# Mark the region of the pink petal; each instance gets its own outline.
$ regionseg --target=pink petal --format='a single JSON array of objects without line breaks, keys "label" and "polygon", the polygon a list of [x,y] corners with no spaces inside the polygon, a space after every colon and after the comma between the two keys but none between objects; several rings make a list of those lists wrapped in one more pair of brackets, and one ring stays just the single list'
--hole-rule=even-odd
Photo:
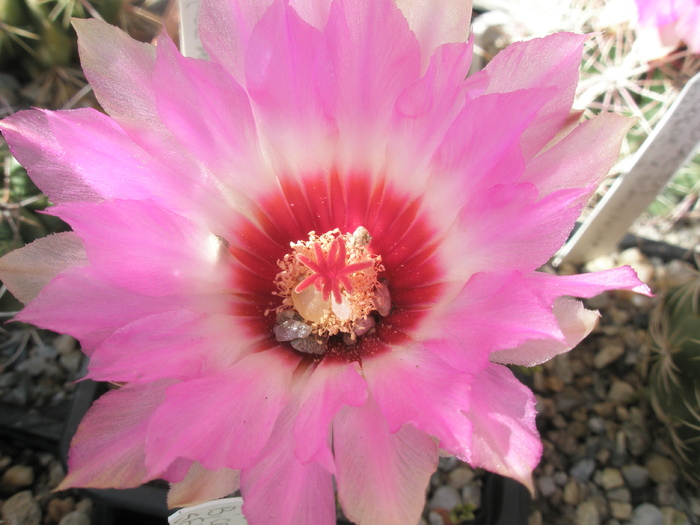
[{"label": "pink petal", "polygon": [[329,19],[324,31],[324,38],[337,88],[327,93],[320,93],[328,110],[336,114],[340,135],[340,166],[377,169],[383,159],[386,131],[396,97],[408,86],[420,77],[420,50],[416,38],[410,31],[405,18],[391,0],[337,0],[332,3]]},{"label": "pink petal", "polygon": [[168,389],[165,402],[157,409],[151,421],[147,451],[150,472],[158,472],[175,457],[185,457],[197,461],[210,470],[223,468],[240,469],[254,464],[271,433],[279,414],[289,402],[292,382],[292,374],[300,359],[285,350],[278,348],[250,355],[241,360],[233,367],[218,374],[179,383]]},{"label": "pink petal", "polygon": [[579,70],[583,43],[587,36],[568,33],[557,33],[546,37],[522,42],[516,42],[497,54],[482,72],[470,78],[469,82],[481,83],[484,76],[488,79],[485,93],[503,93],[532,88],[544,89],[549,88],[555,89],[555,93],[526,131],[523,138],[523,152],[527,160],[539,152],[565,122],[571,108],[579,77]]},{"label": "pink petal", "polygon": [[551,339],[563,341],[564,337],[549,305],[543,303],[528,285],[527,281],[518,272],[504,273],[493,272],[474,275],[453,301],[447,302],[436,309],[420,335],[424,345],[432,352],[446,360],[452,367],[475,374],[485,366],[491,352],[517,346],[530,339]]},{"label": "pink petal", "polygon": [[111,488],[115,487],[124,488],[135,487],[162,474],[171,463],[164,464],[164,469],[149,474],[145,464],[144,439],[152,414],[165,399],[165,390],[173,382],[164,381],[145,385],[127,385],[107,393],[95,401],[83,419],[72,441],[69,456],[69,473],[56,490],[64,490],[71,487]]},{"label": "pink petal", "polygon": [[74,19],[73,23],[78,35],[78,43],[82,68],[101,106],[128,131],[132,132],[139,137],[146,137],[154,129],[163,128],[155,111],[155,102],[153,90],[153,71],[155,62],[156,50],[154,46],[138,42],[119,29],[96,19]]},{"label": "pink petal", "polygon": [[320,31],[304,22],[289,5],[278,2],[271,6],[252,32],[246,57],[246,85],[256,110],[256,118],[261,134],[266,139],[264,145],[271,156],[277,172],[302,173],[317,170],[319,166],[329,165],[333,162],[334,145],[337,135],[335,123],[321,103],[320,92],[327,98],[335,88],[327,56],[322,52]]},{"label": "pink petal", "polygon": [[171,484],[167,500],[168,508],[190,506],[221,498],[233,493],[238,489],[240,480],[240,471],[228,469],[220,469],[216,471],[207,470],[195,461],[191,466],[185,477],[182,481]]},{"label": "pink petal", "polygon": [[500,350],[493,352],[490,357],[492,362],[506,364],[511,364],[530,367],[547,361],[555,356],[570,350],[583,340],[594,328],[599,317],[598,312],[585,309],[581,302],[567,297],[561,297],[555,300],[553,307],[553,313],[556,317],[561,331],[565,337],[564,341],[553,339],[534,339],[523,343],[515,348]]},{"label": "pink petal", "polygon": [[620,289],[629,290],[646,295],[651,295],[650,288],[639,280],[635,271],[628,266],[584,274],[565,276],[560,276],[539,272],[533,272],[525,276],[530,286],[546,301],[551,303],[556,297],[565,295],[583,298],[589,298],[608,290]]},{"label": "pink petal", "polygon": [[547,262],[566,240],[580,214],[581,190],[560,190],[539,199],[537,188],[529,184],[497,185],[478,194],[460,211],[458,223],[451,232],[445,248],[451,260],[460,261],[453,271],[454,275],[464,276],[483,271],[534,270]]},{"label": "pink petal", "polygon": [[209,315],[182,310],[147,316],[118,329],[100,344],[91,357],[89,377],[95,380],[126,382],[148,382],[162,378],[193,379],[221,372],[241,358],[262,336],[255,338],[245,332],[242,321],[229,315]]},{"label": "pink petal", "polygon": [[[209,186],[186,161],[175,167],[162,164],[161,151],[156,159],[134,143],[121,127],[108,117],[92,109],[78,109],[67,111],[23,111],[3,120],[0,126],[13,151],[37,184],[56,203],[80,201],[98,202],[108,198],[135,199],[148,199],[189,212],[194,217],[215,216],[221,199],[220,190]],[[203,212],[201,200],[208,203]],[[195,197],[200,200],[193,204]]]},{"label": "pink petal", "polygon": [[[582,123],[554,146],[536,157],[527,166],[520,181],[534,183],[542,196],[565,188],[587,188],[600,183],[619,156],[621,142],[632,123],[631,119],[610,113],[603,113],[592,119]],[[587,192],[582,194],[582,199],[588,199]],[[591,150],[595,150],[595,155],[591,154]]]},{"label": "pink petal", "polygon": [[245,74],[244,61],[250,36],[255,26],[268,8],[276,0],[260,0],[252,2],[245,0],[203,0],[199,16],[199,35],[203,45],[212,60],[224,66],[227,70],[238,83],[245,86]]},{"label": "pink petal", "polygon": [[409,424],[392,434],[375,401],[371,399],[360,408],[344,407],[336,417],[333,431],[337,473],[338,497],[346,516],[358,525],[404,525],[418,522],[423,508],[426,487],[437,465],[438,456],[436,445],[428,435]]},{"label": "pink petal", "polygon": [[[191,155],[184,145],[177,141],[164,125],[158,112],[154,87],[157,83],[154,79],[156,60],[155,46],[138,43],[121,30],[95,19],[74,21],[77,33],[82,67],[101,105],[135,143],[154,156],[168,171],[160,177],[149,176],[141,179],[142,184],[156,181],[169,183],[171,187],[177,185],[177,191],[170,199],[177,198],[181,201],[195,197],[199,198],[199,213],[216,213],[217,210],[208,211],[212,204],[209,199],[221,198],[215,181],[211,181],[199,161]],[[202,211],[202,201],[207,203]]]},{"label": "pink petal", "polygon": [[213,62],[182,57],[165,33],[159,38],[154,73],[158,81],[154,86],[156,105],[159,117],[174,137],[231,188],[248,196],[260,191],[260,185],[273,183],[272,177],[262,170],[256,127],[247,94],[238,84],[220,65]]},{"label": "pink petal", "polygon": [[542,446],[535,424],[535,398],[532,392],[515,378],[510,370],[503,366],[493,364],[475,376],[472,385],[473,394],[467,417],[473,422],[474,431],[471,451],[467,459],[472,467],[480,467],[517,480],[533,491],[532,472],[541,458]]},{"label": "pink petal", "polygon": [[277,525],[336,525],[336,516],[332,475],[317,463],[312,462],[304,464],[297,459],[293,450],[294,440],[290,438],[297,411],[296,405],[290,405],[281,415],[267,444],[260,454],[260,460],[253,466],[243,469],[241,476],[241,491],[244,501],[243,512],[250,523],[273,523]]},{"label": "pink petal", "polygon": [[303,20],[317,29],[323,29],[327,22],[329,16],[332,0],[290,0],[290,4]]},{"label": "pink petal", "polygon": [[[58,332],[67,333],[79,339],[85,352],[90,354],[96,346],[118,328],[140,318],[153,314],[182,309],[182,304],[186,304],[195,309],[199,303],[192,297],[173,296],[149,297],[116,287],[89,269],[85,268],[74,268],[61,273],[45,286],[35,299],[31,302],[15,317],[19,320]],[[222,305],[209,295],[206,307],[213,310]]]},{"label": "pink petal", "polygon": [[66,269],[85,266],[88,262],[83,246],[79,238],[74,233],[58,233],[37,240],[0,258],[0,279],[15,297],[24,303],[31,302],[51,280]]},{"label": "pink petal", "polygon": [[676,31],[679,36],[685,43],[690,51],[695,54],[700,54],[700,5],[696,1],[694,5],[688,5],[680,15],[676,23]]},{"label": "pink petal", "polygon": [[363,365],[363,371],[378,405],[387,422],[389,432],[397,432],[404,424],[409,424],[426,433],[439,439],[439,447],[449,453],[462,457],[466,456],[471,439],[472,425],[465,415],[471,394],[471,375],[454,369],[422,347],[417,346],[410,348],[400,348],[365,361]]},{"label": "pink petal", "polygon": [[[66,152],[56,137],[48,120],[50,113],[42,111],[31,110],[19,112],[0,121],[0,129],[13,154],[25,168],[36,185],[54,202],[77,201],[101,201],[101,194],[82,178],[82,174],[71,165],[57,162],[57,159],[65,158]],[[70,112],[69,116],[77,113]]]},{"label": "pink petal", "polygon": [[[466,103],[465,86],[463,80],[469,69],[473,50],[472,41],[468,44],[450,44],[441,46],[435,51],[425,75],[415,83],[402,92],[395,104],[387,150],[388,171],[401,175],[402,186],[410,186],[417,195],[424,192],[426,180],[431,171],[428,164],[450,125]],[[404,177],[404,173],[411,173],[412,177]]]},{"label": "pink petal", "polygon": [[295,455],[304,464],[314,461],[319,463],[329,472],[333,473],[335,469],[332,453],[329,446],[330,436],[330,425],[337,411],[343,406],[360,406],[367,401],[367,384],[357,371],[354,364],[344,365],[333,363],[323,360],[312,372],[301,394],[299,412],[294,427],[294,437],[297,443]]},{"label": "pink petal", "polygon": [[[525,168],[521,144],[523,135],[541,109],[552,97],[552,90],[547,89],[537,90],[533,89],[510,93],[481,96],[473,100],[468,100],[447,131],[435,152],[429,171],[431,175],[428,183],[431,191],[424,194],[436,216],[449,225],[461,207],[475,196],[479,196],[495,185],[512,183],[519,179]],[[451,202],[451,206],[445,206],[445,202]]]},{"label": "pink petal", "polygon": [[83,242],[92,270],[121,288],[145,295],[191,294],[220,293],[229,286],[231,257],[218,238],[205,229],[151,201],[133,201],[121,200],[98,203],[67,203],[51,209],[51,213],[68,222]]},{"label": "pink petal", "polygon": [[427,60],[439,46],[449,43],[461,43],[467,40],[469,33],[472,10],[472,0],[433,0],[429,1],[397,0],[397,5],[407,19],[410,28],[416,35],[419,41],[424,69],[427,65]]}]

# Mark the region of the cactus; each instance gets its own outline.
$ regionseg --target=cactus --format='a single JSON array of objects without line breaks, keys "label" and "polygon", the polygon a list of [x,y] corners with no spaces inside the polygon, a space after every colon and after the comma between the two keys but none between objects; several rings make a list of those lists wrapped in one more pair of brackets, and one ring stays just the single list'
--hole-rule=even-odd
[{"label": "cactus", "polygon": [[85,86],[85,80],[77,64],[77,50],[76,35],[70,24],[70,17],[100,17],[111,23],[118,22],[122,14],[123,0],[0,0],[0,70],[15,74],[21,71],[24,80],[28,79],[31,83],[24,93],[31,98],[32,105],[54,108],[60,108]]},{"label": "cactus", "polygon": [[654,355],[650,370],[648,387],[651,405],[657,417],[665,426],[670,445],[680,465],[689,479],[700,485],[700,274],[696,273],[695,278],[686,284],[671,290],[660,303],[652,315],[650,328],[652,337]]}]

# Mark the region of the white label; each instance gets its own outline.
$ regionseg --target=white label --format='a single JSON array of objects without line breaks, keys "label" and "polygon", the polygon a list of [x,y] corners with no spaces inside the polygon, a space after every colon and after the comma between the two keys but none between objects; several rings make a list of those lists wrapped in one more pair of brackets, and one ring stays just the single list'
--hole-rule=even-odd
[{"label": "white label", "polygon": [[198,18],[200,6],[200,0],[179,0],[180,12],[180,50],[183,55],[194,58],[206,59],[208,56],[201,43],[198,32]]},{"label": "white label", "polygon": [[211,501],[200,505],[181,509],[168,517],[169,525],[247,525],[248,523],[242,513],[243,500],[239,497],[235,497]]},{"label": "white label", "polygon": [[700,142],[700,72],[688,82],[675,102],[661,120],[636,154],[632,168],[618,178],[582,226],[560,252],[554,264],[562,262],[582,263],[612,252],[633,223],[648,207],[679,168],[691,158]]}]

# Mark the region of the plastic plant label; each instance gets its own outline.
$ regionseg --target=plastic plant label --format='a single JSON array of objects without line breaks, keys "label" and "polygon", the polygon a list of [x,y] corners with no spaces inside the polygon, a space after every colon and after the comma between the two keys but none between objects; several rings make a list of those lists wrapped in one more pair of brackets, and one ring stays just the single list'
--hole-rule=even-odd
[{"label": "plastic plant label", "polygon": [[696,74],[686,85],[674,103],[636,154],[633,165],[629,171],[618,178],[588,218],[555,258],[555,265],[562,262],[581,263],[611,253],[636,219],[651,203],[679,168],[689,161],[700,143],[700,74]]},{"label": "plastic plant label", "polygon": [[233,497],[208,502],[195,506],[181,509],[168,517],[169,525],[249,525],[242,513],[243,500],[239,497]]},{"label": "plastic plant label", "polygon": [[183,55],[188,57],[206,59],[208,56],[201,43],[198,33],[198,18],[200,6],[200,0],[179,0],[180,14],[180,49]]}]

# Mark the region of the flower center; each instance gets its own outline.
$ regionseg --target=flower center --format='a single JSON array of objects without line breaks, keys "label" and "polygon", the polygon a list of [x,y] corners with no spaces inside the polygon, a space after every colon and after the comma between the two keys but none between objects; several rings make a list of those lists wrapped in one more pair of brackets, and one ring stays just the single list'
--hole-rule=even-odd
[{"label": "flower center", "polygon": [[327,351],[330,338],[339,337],[347,345],[354,345],[359,338],[374,331],[377,322],[391,311],[391,302],[387,286],[378,276],[384,269],[381,263],[381,257],[368,249],[372,238],[366,228],[359,227],[352,233],[341,234],[338,228],[318,236],[312,230],[308,240],[289,244],[292,251],[277,263],[281,271],[275,276],[276,294],[282,298],[282,305],[278,308],[274,332],[277,341],[290,343],[295,350],[308,354],[321,355]]}]

